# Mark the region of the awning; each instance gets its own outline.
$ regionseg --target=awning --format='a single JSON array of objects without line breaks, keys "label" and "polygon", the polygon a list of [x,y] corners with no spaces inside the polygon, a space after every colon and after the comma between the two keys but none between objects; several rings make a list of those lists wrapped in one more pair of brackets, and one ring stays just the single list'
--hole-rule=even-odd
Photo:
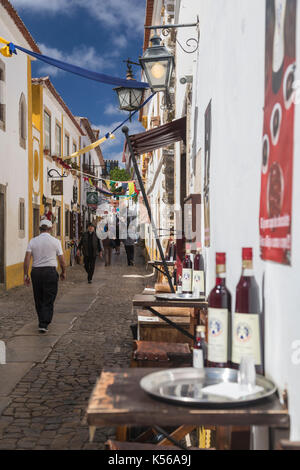
[{"label": "awning", "polygon": [[186,144],[186,116],[161,126],[142,133],[136,134],[129,137],[135,154],[140,155],[169,145],[182,140]]}]

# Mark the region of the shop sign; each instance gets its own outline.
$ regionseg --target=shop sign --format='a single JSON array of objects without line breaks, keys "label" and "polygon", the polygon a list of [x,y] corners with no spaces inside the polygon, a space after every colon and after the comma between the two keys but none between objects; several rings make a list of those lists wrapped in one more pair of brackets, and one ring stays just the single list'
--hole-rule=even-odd
[{"label": "shop sign", "polygon": [[287,2],[280,0],[266,0],[265,61],[265,92],[262,149],[261,184],[259,225],[260,239],[260,254],[262,259],[289,265],[291,264],[291,234],[292,212],[292,193],[294,142],[295,93],[293,86],[295,79],[296,55],[296,18],[297,2],[293,0]]},{"label": "shop sign", "polygon": [[62,196],[63,194],[63,180],[52,180],[51,183],[51,195],[54,196]]}]

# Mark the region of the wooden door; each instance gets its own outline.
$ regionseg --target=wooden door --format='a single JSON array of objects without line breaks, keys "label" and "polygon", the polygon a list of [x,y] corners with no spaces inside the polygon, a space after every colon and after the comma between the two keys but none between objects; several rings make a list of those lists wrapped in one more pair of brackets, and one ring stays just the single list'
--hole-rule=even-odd
[{"label": "wooden door", "polygon": [[33,237],[35,237],[39,235],[39,231],[40,215],[40,209],[38,208],[33,208]]}]

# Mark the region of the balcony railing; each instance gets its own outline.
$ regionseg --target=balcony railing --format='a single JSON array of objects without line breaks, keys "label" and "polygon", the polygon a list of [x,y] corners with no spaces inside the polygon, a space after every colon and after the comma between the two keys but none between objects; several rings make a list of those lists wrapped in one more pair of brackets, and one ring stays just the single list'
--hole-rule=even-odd
[{"label": "balcony railing", "polygon": [[82,171],[85,173],[89,174],[93,176],[96,176],[96,172],[94,169],[93,171],[93,167],[87,164],[83,164],[82,167]]}]

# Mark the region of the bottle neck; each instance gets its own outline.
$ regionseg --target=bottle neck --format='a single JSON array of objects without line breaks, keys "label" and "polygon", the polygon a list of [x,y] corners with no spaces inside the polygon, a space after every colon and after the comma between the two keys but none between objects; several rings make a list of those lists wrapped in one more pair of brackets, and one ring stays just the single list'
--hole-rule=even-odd
[{"label": "bottle neck", "polygon": [[225,285],[226,281],[226,266],[224,265],[216,265],[216,285]]},{"label": "bottle neck", "polygon": [[204,340],[205,338],[205,336],[203,332],[200,332],[196,331],[196,337],[195,335],[196,341],[196,342],[200,342]]},{"label": "bottle neck", "polygon": [[242,276],[249,277],[250,277],[254,276],[253,265],[253,261],[251,260],[242,260]]}]

